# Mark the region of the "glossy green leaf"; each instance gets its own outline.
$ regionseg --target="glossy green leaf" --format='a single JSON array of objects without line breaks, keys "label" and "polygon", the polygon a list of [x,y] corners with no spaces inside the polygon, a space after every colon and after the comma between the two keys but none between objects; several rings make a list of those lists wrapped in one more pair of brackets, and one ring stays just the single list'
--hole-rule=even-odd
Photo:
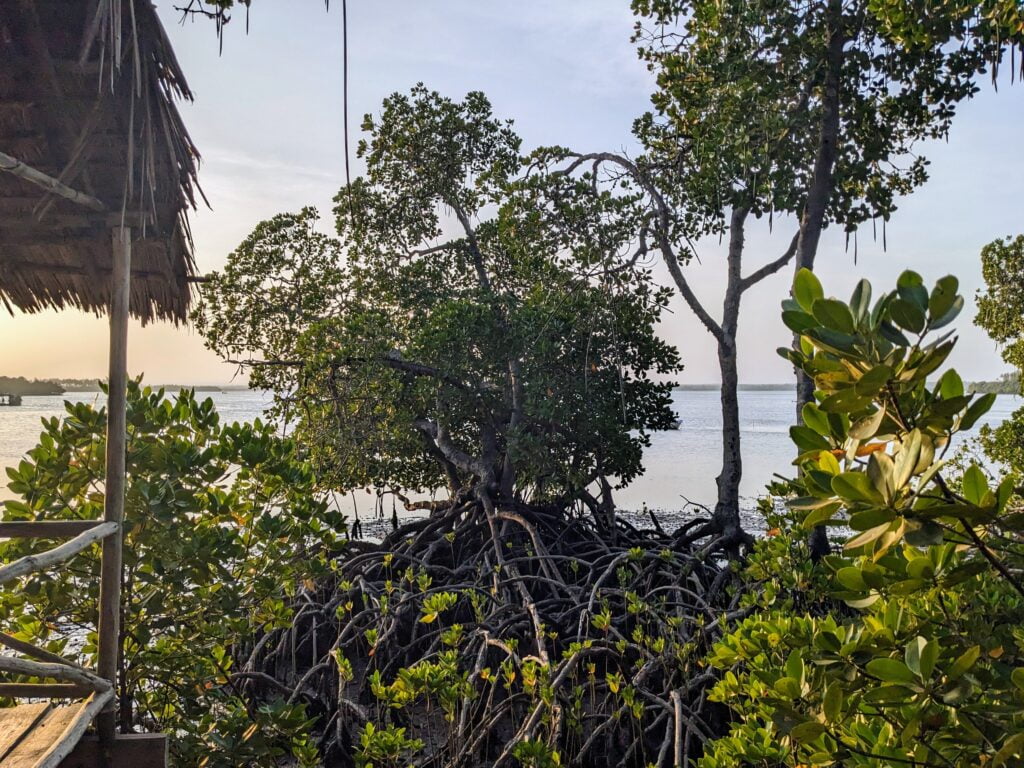
[{"label": "glossy green leaf", "polygon": [[793,293],[794,297],[804,311],[810,313],[815,302],[825,296],[821,283],[811,270],[802,267],[795,275],[793,287]]}]

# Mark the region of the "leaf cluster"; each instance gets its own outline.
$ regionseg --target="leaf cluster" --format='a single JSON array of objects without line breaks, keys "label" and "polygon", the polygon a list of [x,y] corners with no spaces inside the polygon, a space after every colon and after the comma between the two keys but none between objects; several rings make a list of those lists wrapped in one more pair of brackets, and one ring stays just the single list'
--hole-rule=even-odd
[{"label": "leaf cluster", "polygon": [[[710,661],[725,673],[712,696],[732,708],[740,721],[729,736],[715,743],[700,764],[706,768],[746,765],[940,766],[1015,765],[1024,753],[1024,594],[1018,574],[1024,559],[1024,505],[1011,479],[993,482],[983,468],[973,464],[955,477],[943,458],[955,433],[972,428],[992,404],[995,395],[969,396],[954,369],[939,373],[955,341],[948,333],[930,337],[953,321],[963,304],[954,277],[941,278],[929,291],[916,273],[904,272],[895,290],[872,301],[870,284],[861,281],[848,302],[828,297],[812,273],[801,270],[783,310],[786,324],[800,335],[800,349],[779,351],[813,378],[817,391],[791,434],[800,451],[787,502],[796,525],[758,548],[751,575],[776,585],[764,590],[759,611],[738,625],[715,647]],[[844,551],[828,556],[802,584],[814,591],[795,597],[792,576],[772,570],[787,562],[778,552],[822,523],[839,532]]]}]

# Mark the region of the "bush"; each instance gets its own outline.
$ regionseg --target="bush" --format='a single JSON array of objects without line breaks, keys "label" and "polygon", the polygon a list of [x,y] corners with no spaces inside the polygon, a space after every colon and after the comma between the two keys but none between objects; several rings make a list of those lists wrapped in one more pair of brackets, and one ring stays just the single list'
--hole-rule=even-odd
[{"label": "bush", "polygon": [[[816,278],[806,270],[797,275],[793,300],[785,301],[783,319],[801,338],[799,350],[779,350],[816,381],[816,400],[803,410],[803,424],[791,430],[801,452],[789,502],[795,522],[780,537],[759,544],[747,575],[765,580],[756,612],[737,625],[715,647],[709,660],[724,674],[711,697],[729,705],[737,719],[729,736],[714,743],[699,764],[704,768],[757,765],[928,766],[1016,765],[1024,754],[1024,591],[1018,574],[1024,564],[1022,499],[1009,478],[993,485],[976,464],[951,477],[943,458],[955,433],[971,428],[989,408],[995,396],[968,397],[958,374],[949,368],[931,386],[926,379],[941,368],[956,342],[948,332],[932,340],[933,332],[951,324],[963,303],[954,277],[942,278],[930,292],[916,273],[904,272],[896,290],[871,305],[871,285],[862,281],[849,302],[826,298]],[[800,547],[806,531],[822,523],[839,528],[844,548],[796,584],[780,552]]]},{"label": "bush", "polygon": [[[316,755],[306,735],[310,725],[301,700],[276,699],[256,708],[241,695],[240,683],[250,672],[231,660],[245,658],[255,634],[292,623],[291,599],[299,585],[332,569],[329,553],[344,530],[344,521],[312,493],[312,475],[291,441],[278,437],[267,423],[222,425],[211,400],[198,401],[188,390],[172,398],[133,382],[129,387],[122,640],[123,655],[119,694],[121,729],[168,732],[174,764],[184,766],[275,765],[277,757],[289,754],[303,764],[316,765]],[[96,519],[102,517],[106,410],[84,403],[66,403],[66,416],[44,420],[42,437],[18,468],[9,469],[10,487],[21,499],[6,502],[5,520]],[[21,590],[0,592],[0,613],[19,636],[85,664],[95,665],[99,551],[96,547],[58,571],[33,575],[23,581]],[[14,540],[0,543],[0,560],[8,561],[47,544]]]}]

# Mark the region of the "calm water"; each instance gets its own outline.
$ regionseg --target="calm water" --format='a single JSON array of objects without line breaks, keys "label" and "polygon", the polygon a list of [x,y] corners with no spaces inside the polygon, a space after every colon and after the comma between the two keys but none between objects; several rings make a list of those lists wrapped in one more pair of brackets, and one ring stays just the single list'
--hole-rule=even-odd
[{"label": "calm water", "polygon": [[[644,504],[653,509],[677,510],[685,506],[686,500],[711,505],[715,497],[715,481],[721,449],[718,391],[675,391],[674,407],[682,423],[680,430],[655,434],[645,456],[646,473],[628,488],[619,491],[616,496],[619,507],[639,510]],[[741,492],[749,507],[775,473],[788,474],[794,450],[787,434],[795,409],[793,392],[785,391],[741,391],[740,396],[743,447],[744,477]],[[40,418],[62,415],[64,399],[101,403],[104,396],[98,393],[71,393],[58,397],[25,397],[21,407],[0,407],[0,467],[12,466],[35,444],[41,430]],[[244,391],[198,394],[212,397],[224,421],[250,420],[262,414],[271,400],[266,393]],[[1001,395],[987,417],[988,423],[997,424],[1022,405],[1022,398]],[[10,498],[5,473],[0,479],[0,498]]]}]

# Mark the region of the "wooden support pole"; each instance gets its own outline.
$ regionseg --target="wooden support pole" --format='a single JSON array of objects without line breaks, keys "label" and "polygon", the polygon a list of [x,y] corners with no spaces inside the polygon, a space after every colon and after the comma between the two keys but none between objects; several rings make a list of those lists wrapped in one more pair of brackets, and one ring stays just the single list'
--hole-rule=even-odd
[{"label": "wooden support pole", "polygon": [[[131,231],[130,227],[113,227],[112,232],[112,262],[107,420],[105,494],[104,520],[121,524],[124,513],[126,435],[127,360],[127,339],[130,299]],[[106,744],[113,743],[116,725],[117,675],[120,651],[120,593],[122,573],[123,534],[106,538],[102,549],[98,635],[98,674],[111,683],[115,694],[99,716],[97,724],[100,738]]]},{"label": "wooden support pole", "polygon": [[106,211],[106,206],[96,198],[78,191],[66,185],[57,179],[30,166],[6,153],[0,152],[0,170],[7,171],[52,193],[76,203],[97,211]]}]

